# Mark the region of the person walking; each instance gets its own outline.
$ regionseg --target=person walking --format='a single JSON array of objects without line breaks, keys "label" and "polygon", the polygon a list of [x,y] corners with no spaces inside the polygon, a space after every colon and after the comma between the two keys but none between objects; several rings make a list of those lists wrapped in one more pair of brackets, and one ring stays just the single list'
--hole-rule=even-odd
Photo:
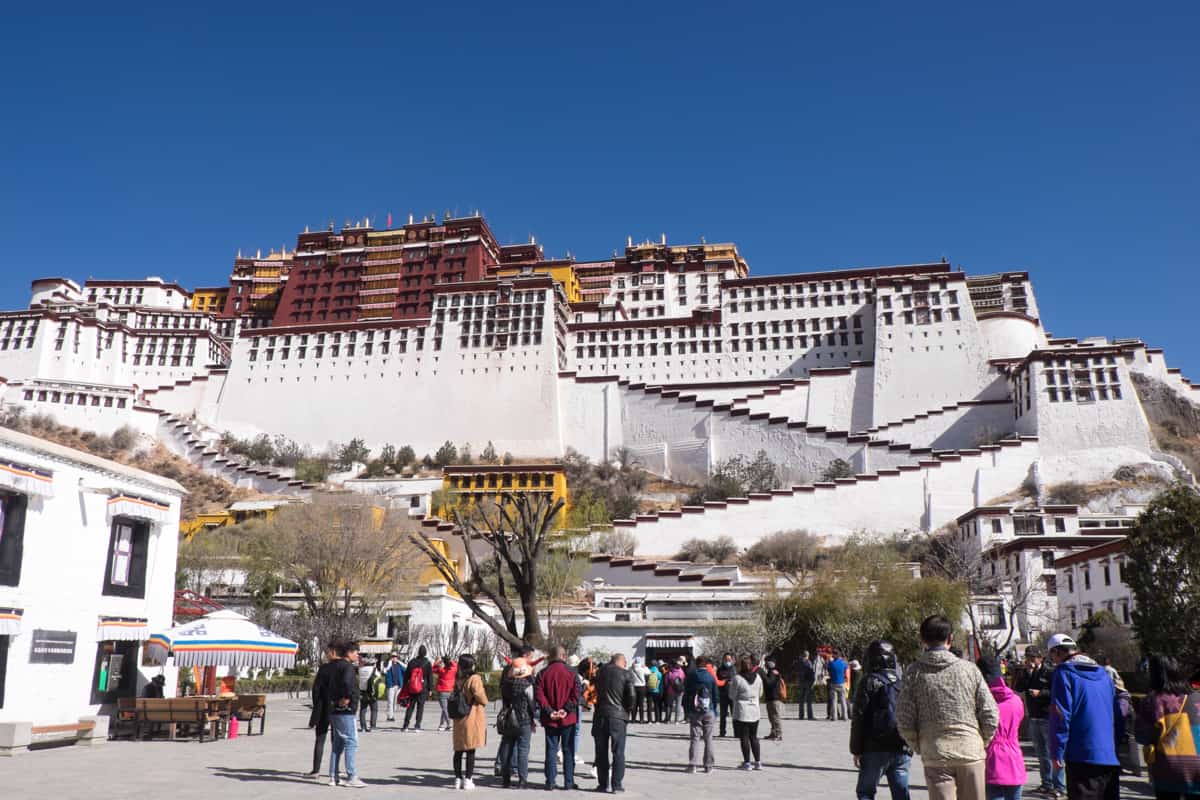
[{"label": "person walking", "polygon": [[434,690],[437,694],[441,715],[437,731],[449,730],[451,726],[451,720],[448,713],[448,700],[455,687],[458,666],[448,654],[432,665],[432,673],[435,679]]},{"label": "person walking", "polygon": [[985,778],[987,800],[1020,800],[1027,776],[1024,757],[1019,740],[1019,730],[1025,714],[1025,708],[1022,699],[1008,687],[1005,681],[1001,664],[996,658],[988,656],[978,660],[977,665],[997,705],[999,720],[995,735],[987,747]]},{"label": "person walking", "polygon": [[664,719],[664,709],[663,700],[665,696],[664,685],[664,675],[660,668],[660,662],[656,660],[650,663],[646,682],[651,722],[662,723]]},{"label": "person walking", "polygon": [[686,679],[686,672],[684,668],[684,661],[681,656],[670,667],[666,676],[666,687],[665,691],[669,707],[668,721],[677,724],[686,724],[686,719],[684,713],[684,702],[683,698]]},{"label": "person walking", "polygon": [[344,755],[347,778],[341,785],[353,788],[363,788],[367,785],[358,777],[356,759],[358,743],[356,721],[360,693],[355,666],[358,656],[358,643],[351,641],[340,641],[337,647],[338,660],[334,664],[329,677],[328,698],[330,705],[330,729],[332,736],[332,751],[330,767],[330,785],[338,785],[339,765]]},{"label": "person walking", "polygon": [[736,673],[736,666],[733,654],[728,652],[723,654],[721,665],[716,668],[715,675],[719,691],[720,716],[718,736],[723,738],[727,736],[727,720],[732,710],[732,701],[729,694],[730,689],[729,685]]},{"label": "person walking", "polygon": [[924,619],[919,630],[924,652],[905,674],[897,704],[897,722],[900,735],[922,759],[930,800],[982,800],[985,796],[986,747],[994,735],[999,721],[997,705],[975,664],[957,658],[950,650],[953,626],[944,616],[934,615]]},{"label": "person walking", "polygon": [[1056,665],[1052,681],[1048,731],[1051,759],[1056,767],[1065,767],[1068,800],[1118,800],[1120,765],[1116,752],[1116,743],[1124,736],[1124,722],[1115,688],[1107,672],[1091,658],[1079,652],[1076,642],[1067,634],[1054,634],[1047,643],[1047,648]]},{"label": "person walking", "polygon": [[857,800],[874,800],[880,778],[886,774],[892,800],[908,800],[911,750],[898,731],[897,706],[902,682],[894,647],[887,641],[877,640],[868,645],[864,658],[867,673],[858,686],[852,705],[850,743],[850,752],[859,771],[856,793]]},{"label": "person walking", "polygon": [[482,678],[475,670],[475,660],[473,654],[462,654],[457,662],[451,696],[448,700],[452,722],[453,762],[456,789],[471,790],[475,788],[473,780],[476,750],[486,746],[487,723],[485,710],[488,700]]},{"label": "person walking", "polygon": [[630,672],[636,696],[636,708],[631,722],[639,724],[649,722],[648,706],[647,679],[649,672],[641,657],[635,657]]},{"label": "person walking", "polygon": [[1065,778],[1062,770],[1055,767],[1051,761],[1048,731],[1048,719],[1051,700],[1050,693],[1054,669],[1052,664],[1046,662],[1040,649],[1030,646],[1025,652],[1024,668],[1014,684],[1014,689],[1024,695],[1029,722],[1029,732],[1039,767],[1040,783],[1034,792],[1056,800],[1066,794]]},{"label": "person walking", "polygon": [[696,666],[687,673],[681,702],[690,728],[689,761],[687,772],[694,773],[698,767],[697,752],[703,740],[702,762],[704,773],[710,774],[715,763],[713,747],[713,739],[718,699],[720,691],[712,671],[710,658],[701,655],[696,661]]},{"label": "person walking", "polygon": [[386,720],[394,722],[396,719],[397,700],[404,685],[404,666],[400,661],[398,653],[392,651],[390,655],[389,664],[384,674],[387,699],[387,705]]},{"label": "person walking", "polygon": [[626,734],[631,710],[635,709],[638,699],[632,671],[626,669],[626,660],[623,654],[613,654],[607,665],[600,669],[596,677],[596,701],[592,732],[595,748],[595,761],[598,792],[611,791],[616,794],[625,791],[624,787]]},{"label": "person walking", "polygon": [[369,732],[377,727],[378,701],[378,688],[381,677],[378,663],[361,660],[357,671],[360,695],[358,728],[360,732]]},{"label": "person walking", "polygon": [[758,729],[761,713],[759,698],[763,687],[759,672],[748,655],[743,655],[739,660],[737,670],[729,686],[729,695],[733,705],[734,733],[739,738],[743,760],[741,770],[762,770]]},{"label": "person walking", "polygon": [[784,698],[786,691],[782,675],[779,671],[775,662],[768,659],[760,673],[762,679],[764,696],[770,727],[770,732],[767,739],[773,741],[782,741],[782,718]]},{"label": "person walking", "polygon": [[827,665],[827,670],[829,678],[827,708],[827,718],[830,722],[835,720],[835,712],[837,721],[846,720],[849,716],[847,704],[847,690],[849,675],[849,664],[842,658],[841,651],[834,649],[830,660]]},{"label": "person walking", "polygon": [[545,734],[545,776],[547,789],[553,789],[557,779],[557,759],[561,750],[565,789],[577,789],[574,779],[575,756],[574,749],[574,728],[578,718],[579,694],[579,684],[576,673],[565,664],[565,649],[560,644],[551,649],[549,662],[539,675],[535,684],[535,699],[540,712],[540,720]]},{"label": "person walking", "polygon": [[403,694],[409,701],[401,731],[408,731],[415,718],[415,726],[411,729],[418,733],[422,730],[423,712],[427,696],[432,683],[432,666],[427,656],[427,647],[421,645],[416,656],[409,661],[405,671],[406,678]]},{"label": "person walking", "polygon": [[314,678],[311,690],[312,706],[308,726],[314,729],[315,739],[311,772],[306,773],[305,777],[316,779],[321,775],[321,765],[326,741],[330,727],[330,717],[332,705],[329,695],[331,677],[336,668],[335,664],[339,660],[338,649],[339,641],[332,638],[326,645],[325,654],[325,661],[318,669]]},{"label": "person walking", "polygon": [[518,657],[513,660],[502,676],[500,684],[502,705],[497,724],[502,737],[498,757],[504,788],[510,788],[513,773],[518,775],[518,789],[527,789],[528,771],[528,761],[532,734],[536,724],[532,677],[533,671],[524,658]]},{"label": "person walking", "polygon": [[796,675],[796,693],[800,720],[806,719],[811,720],[815,719],[814,710],[814,688],[816,680],[816,669],[808,651],[804,650],[793,667]]},{"label": "person walking", "polygon": [[1175,659],[1156,654],[1149,657],[1150,691],[1140,703],[1135,716],[1135,739],[1147,748],[1150,778],[1157,800],[1181,800],[1188,797],[1200,797],[1200,738],[1195,733],[1200,730],[1200,692],[1192,688],[1184,671]]}]

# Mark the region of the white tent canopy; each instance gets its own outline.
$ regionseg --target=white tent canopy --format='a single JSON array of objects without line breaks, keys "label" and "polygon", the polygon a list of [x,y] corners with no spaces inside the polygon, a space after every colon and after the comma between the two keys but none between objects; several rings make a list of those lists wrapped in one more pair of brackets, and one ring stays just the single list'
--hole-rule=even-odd
[{"label": "white tent canopy", "polygon": [[165,663],[168,653],[173,654],[176,666],[184,667],[203,666],[226,666],[232,668],[286,668],[294,665],[298,645],[262,627],[240,614],[227,610],[220,610],[194,621],[151,636],[147,650],[147,657],[155,663]]}]

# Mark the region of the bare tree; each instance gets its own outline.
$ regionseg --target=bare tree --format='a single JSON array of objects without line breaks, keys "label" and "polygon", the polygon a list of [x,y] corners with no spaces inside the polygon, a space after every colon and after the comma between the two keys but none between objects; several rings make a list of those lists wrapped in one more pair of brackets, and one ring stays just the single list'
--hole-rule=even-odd
[{"label": "bare tree", "polygon": [[594,552],[608,555],[623,556],[630,556],[634,555],[638,543],[637,538],[633,533],[627,530],[616,528],[599,533],[596,537],[596,541],[593,548]]},{"label": "bare tree", "polygon": [[[538,570],[540,561],[556,531],[557,520],[565,504],[562,499],[553,500],[544,494],[504,492],[494,502],[489,500],[451,505],[446,510],[464,540],[469,572],[464,578],[455,564],[441,552],[423,530],[410,535],[410,539],[437,569],[449,586],[457,592],[475,615],[511,646],[543,644],[543,636],[539,614]],[[482,600],[490,601],[495,611],[485,607]]]},{"label": "bare tree", "polygon": [[456,660],[460,655],[474,651],[480,637],[476,629],[468,625],[457,624],[449,625],[439,625],[428,624],[409,627],[409,645],[425,645],[431,655],[436,658],[448,656]]},{"label": "bare tree", "polygon": [[351,495],[314,495],[310,503],[289,504],[279,508],[272,517],[255,528],[247,546],[249,570],[301,597],[301,619],[291,621],[300,629],[295,633],[322,639],[335,634],[358,636],[370,630],[388,604],[406,599],[414,591],[422,563],[403,529],[407,522],[406,517],[388,512],[386,501]]},{"label": "bare tree", "polygon": [[[957,528],[951,525],[944,528],[931,538],[929,550],[925,557],[925,566],[940,576],[967,586],[970,597],[966,605],[966,611],[973,635],[981,647],[1001,654],[1009,648],[1021,626],[1020,617],[1029,615],[1037,595],[1036,585],[1024,575],[1011,580],[999,575],[993,576],[986,567],[981,551],[961,539]],[[984,605],[999,605],[1000,626],[986,625],[974,600],[981,597],[986,598]]]},{"label": "bare tree", "polygon": [[590,536],[565,532],[561,537],[557,537],[542,559],[538,574],[538,595],[545,609],[547,627],[546,636],[551,640],[559,640],[557,614],[561,615],[562,608],[570,599],[581,599],[586,595],[582,586],[591,553]]},{"label": "bare tree", "polygon": [[788,530],[769,534],[750,547],[741,557],[741,564],[750,567],[763,567],[771,569],[783,575],[792,585],[801,585],[816,568],[820,559],[822,547],[820,538],[804,530]]}]

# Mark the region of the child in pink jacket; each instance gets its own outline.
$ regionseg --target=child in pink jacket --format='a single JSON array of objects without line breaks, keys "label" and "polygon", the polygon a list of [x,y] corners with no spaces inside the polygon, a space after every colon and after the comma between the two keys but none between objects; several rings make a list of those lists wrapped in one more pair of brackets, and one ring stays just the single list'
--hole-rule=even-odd
[{"label": "child in pink jacket", "polygon": [[1018,732],[1025,713],[1023,700],[1005,684],[1000,664],[996,658],[986,656],[978,660],[977,665],[981,671],[997,704],[999,712],[999,723],[994,737],[987,747],[985,779],[987,800],[1020,800],[1022,789],[1027,779],[1024,757],[1018,739]]}]

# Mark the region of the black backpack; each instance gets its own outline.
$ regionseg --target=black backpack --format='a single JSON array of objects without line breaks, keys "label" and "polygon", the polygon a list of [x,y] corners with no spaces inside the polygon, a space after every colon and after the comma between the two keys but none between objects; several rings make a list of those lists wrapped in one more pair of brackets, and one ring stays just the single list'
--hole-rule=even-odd
[{"label": "black backpack", "polygon": [[456,687],[449,696],[447,703],[447,712],[450,719],[455,720],[465,719],[470,714],[471,706],[461,688]]},{"label": "black backpack", "polygon": [[896,708],[900,690],[900,679],[893,673],[887,672],[882,675],[880,684],[875,690],[869,701],[871,712],[869,734],[870,739],[886,741],[899,738]]}]

